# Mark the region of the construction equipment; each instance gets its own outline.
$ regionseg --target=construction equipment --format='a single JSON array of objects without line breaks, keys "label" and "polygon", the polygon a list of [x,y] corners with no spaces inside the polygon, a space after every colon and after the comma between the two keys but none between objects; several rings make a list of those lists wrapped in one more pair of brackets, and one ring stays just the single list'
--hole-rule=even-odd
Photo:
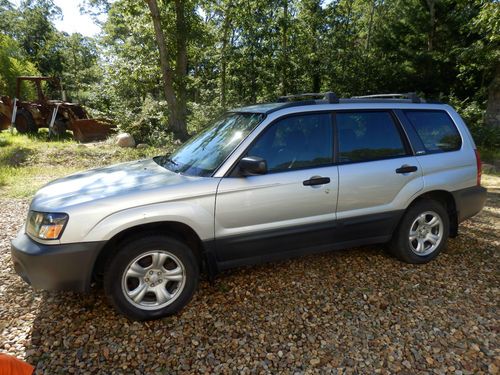
[{"label": "construction equipment", "polygon": [[[61,136],[68,130],[72,131],[74,139],[80,142],[103,140],[116,131],[116,126],[106,119],[91,119],[85,109],[79,104],[67,102],[59,79],[51,77],[39,77],[19,76],[16,83],[16,97],[13,99],[7,96],[0,97],[0,130],[4,130],[12,126],[21,134],[37,132],[39,128],[48,127],[50,136]],[[33,101],[22,100],[21,91],[21,84],[24,80],[34,84],[37,95],[37,100]],[[61,93],[62,100],[51,100],[46,97],[42,87],[44,81],[50,83],[59,89]]]}]

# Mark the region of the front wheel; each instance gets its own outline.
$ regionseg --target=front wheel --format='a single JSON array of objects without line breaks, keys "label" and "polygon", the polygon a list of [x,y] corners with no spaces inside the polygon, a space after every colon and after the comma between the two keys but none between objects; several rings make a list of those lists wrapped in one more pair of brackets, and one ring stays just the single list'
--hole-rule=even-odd
[{"label": "front wheel", "polygon": [[446,245],[449,234],[449,217],[447,212],[440,202],[429,200],[422,200],[417,202],[409,208],[403,217],[395,233],[390,245],[392,252],[396,257],[405,262],[417,264],[426,263],[438,256]]},{"label": "front wheel", "polygon": [[129,242],[118,251],[108,264],[104,276],[104,290],[109,301],[119,312],[133,320],[146,320],[157,319],[177,313],[190,301],[197,287],[199,275],[199,266],[192,250],[181,242],[166,236],[151,235]]}]

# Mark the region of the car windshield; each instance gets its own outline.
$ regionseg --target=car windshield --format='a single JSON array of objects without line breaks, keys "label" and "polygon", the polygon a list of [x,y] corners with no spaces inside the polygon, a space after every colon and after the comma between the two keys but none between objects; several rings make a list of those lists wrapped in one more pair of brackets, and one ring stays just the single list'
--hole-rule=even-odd
[{"label": "car windshield", "polygon": [[157,163],[165,168],[175,172],[193,176],[211,176],[213,173],[226,158],[264,118],[264,114],[254,113],[229,113],[220,119],[213,125],[191,139],[178,150],[169,156],[162,156],[154,158]]}]

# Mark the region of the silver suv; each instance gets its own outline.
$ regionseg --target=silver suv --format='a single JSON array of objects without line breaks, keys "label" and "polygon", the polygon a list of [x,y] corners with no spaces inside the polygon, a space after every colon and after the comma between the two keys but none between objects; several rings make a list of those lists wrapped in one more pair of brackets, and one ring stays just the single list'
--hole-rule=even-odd
[{"label": "silver suv", "polygon": [[339,99],[331,92],[316,100],[317,95],[284,97],[275,103],[261,104],[232,110],[173,154],[81,172],[52,182],[41,189],[32,200],[26,225],[12,242],[12,257],[16,272],[35,288],[87,291],[95,280],[101,279],[108,299],[117,310],[134,320],[154,319],[177,313],[193,297],[201,272],[212,279],[219,271],[234,267],[342,248],[377,243],[388,243],[393,254],[402,261],[417,264],[429,262],[441,252],[449,238],[457,235],[459,223],[479,212],[485,203],[486,190],[480,186],[481,164],[473,139],[460,116],[448,105],[427,103],[412,94]]}]

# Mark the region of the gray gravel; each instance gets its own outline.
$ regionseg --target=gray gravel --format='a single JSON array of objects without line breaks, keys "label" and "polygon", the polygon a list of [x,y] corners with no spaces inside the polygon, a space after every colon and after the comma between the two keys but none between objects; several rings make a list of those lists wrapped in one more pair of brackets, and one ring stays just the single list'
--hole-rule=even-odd
[{"label": "gray gravel", "polygon": [[87,295],[33,291],[16,276],[10,262],[9,242],[24,220],[27,201],[0,199],[0,352],[14,355],[35,365],[39,374],[150,373],[336,373],[464,374],[497,373],[500,366],[499,313],[500,178],[486,178],[490,188],[488,205],[483,213],[461,227],[461,236],[450,241],[447,251],[432,263],[422,266],[406,265],[386,255],[380,246],[358,248],[225,272],[212,284],[203,281],[194,299],[180,315],[155,322],[132,323],[107,306],[99,289]]}]

